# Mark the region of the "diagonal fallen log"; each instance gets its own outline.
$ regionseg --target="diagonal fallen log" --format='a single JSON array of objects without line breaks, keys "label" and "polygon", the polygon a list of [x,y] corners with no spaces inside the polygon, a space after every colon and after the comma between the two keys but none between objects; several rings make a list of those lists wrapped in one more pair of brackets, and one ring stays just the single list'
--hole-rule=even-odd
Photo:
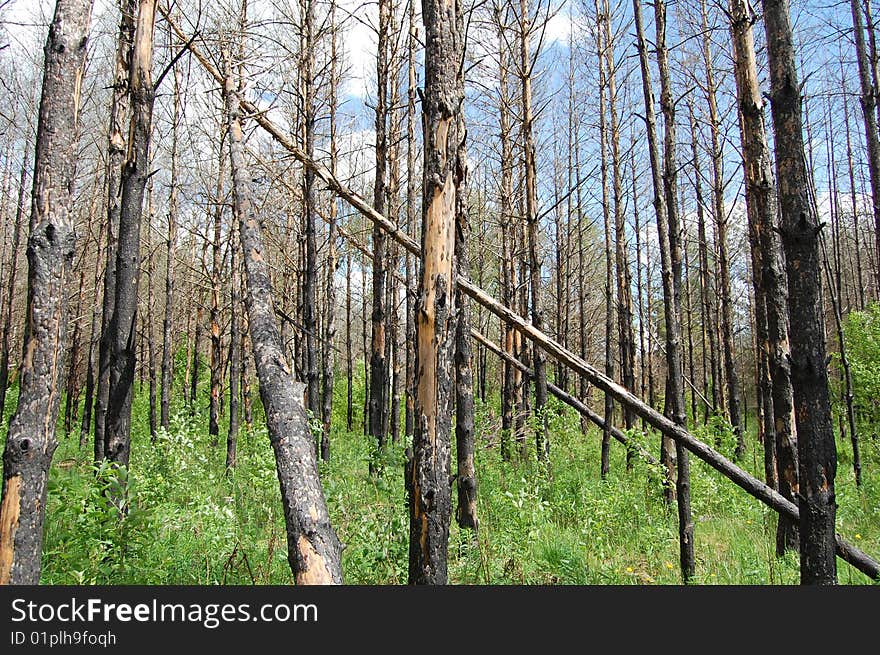
[{"label": "diagonal fallen log", "polygon": [[[567,404],[600,428],[605,429],[605,422],[603,418],[578,398],[560,388],[552,383],[548,383],[548,390],[561,401]],[[504,352],[500,347],[474,328],[471,328],[471,335],[475,340],[504,361],[518,369],[529,377],[533,375],[532,370],[508,353]],[[610,432],[614,438],[630,451],[636,453],[644,460],[650,464],[658,464],[657,460],[643,447],[635,442],[619,428],[612,426]]]},{"label": "diagonal fallen log", "polygon": [[[692,436],[683,426],[679,426],[619,384],[607,377],[585,361],[533,326],[527,320],[499,302],[469,280],[459,276],[455,280],[465,294],[499,318],[511,324],[560,363],[583,376],[592,384],[631,409],[653,427],[675,441],[751,495],[778,512],[799,522],[799,510],[796,505],[707,445]],[[349,189],[324,166],[308,156],[252,102],[240,98],[240,105],[250,118],[264,129],[286,150],[303,165],[311,169],[326,187],[384,230],[387,234],[413,255],[420,257],[420,245],[396,225],[374,209],[363,197]],[[839,557],[874,580],[880,580],[880,563],[836,535],[836,552]],[[165,10],[160,8],[161,13],[178,38],[215,80],[222,86],[223,79],[217,70],[185,35]]]},{"label": "diagonal fallen log", "polygon": [[[605,425],[604,419],[581,400],[552,383],[548,383],[548,389],[554,396],[571,407],[600,428],[604,429]],[[528,376],[533,376],[533,371],[524,364],[504,351],[497,345],[476,329],[471,327],[470,335],[473,339],[493,353]],[[619,428],[612,426],[611,433],[614,438],[630,451],[639,455],[642,459],[650,464],[658,464],[657,460],[642,446],[636,443]],[[366,255],[370,254],[369,250],[343,227],[337,226],[338,234],[357,250]],[[404,280],[396,273],[392,273],[395,279],[400,283],[405,284]]]}]

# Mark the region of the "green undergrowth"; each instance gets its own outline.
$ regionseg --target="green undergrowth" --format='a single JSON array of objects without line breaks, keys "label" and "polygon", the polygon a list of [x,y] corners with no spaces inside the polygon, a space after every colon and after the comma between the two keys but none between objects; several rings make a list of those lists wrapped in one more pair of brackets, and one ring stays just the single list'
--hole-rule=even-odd
[{"label": "green undergrowth", "polygon": [[[284,524],[272,451],[258,407],[252,433],[242,428],[237,469],[228,477],[225,472],[225,424],[217,444],[207,432],[207,409],[202,402],[193,416],[182,404],[175,404],[170,430],[161,430],[152,444],[148,433],[146,393],[138,393],[134,406],[132,456],[125,498],[117,500],[120,472],[91,465],[91,445],[79,446],[78,435],[61,436],[49,479],[42,583],[53,584],[291,584]],[[616,441],[611,444],[611,472],[604,481],[599,477],[600,433],[593,426],[584,434],[577,416],[552,401],[547,415],[551,445],[549,467],[535,461],[531,437],[529,455],[507,463],[500,456],[497,406],[477,402],[478,535],[451,525],[448,562],[450,582],[461,584],[679,584],[677,514],[663,499],[661,470],[636,459],[628,471],[624,451]],[[344,579],[349,584],[405,584],[407,579],[408,521],[403,475],[405,443],[392,444],[381,457],[381,477],[370,476],[371,441],[361,433],[362,414],[357,406],[352,433],[345,430],[345,380],[337,388],[329,462],[321,462],[320,470],[333,524],[343,544]],[[775,556],[776,515],[708,466],[691,457],[697,584],[797,584],[798,563],[795,555]],[[838,532],[874,557],[880,556],[880,443],[868,433],[863,439],[863,487],[855,488],[848,442],[840,441],[837,482]],[[718,421],[694,429],[697,436],[731,456],[734,442]],[[760,447],[752,435],[741,464],[760,477],[762,466]],[[866,577],[838,559],[841,584],[869,584]],[[660,438],[635,431],[632,436],[657,456]],[[355,390],[356,406],[363,403],[359,380]],[[116,504],[126,504],[121,520]]]}]

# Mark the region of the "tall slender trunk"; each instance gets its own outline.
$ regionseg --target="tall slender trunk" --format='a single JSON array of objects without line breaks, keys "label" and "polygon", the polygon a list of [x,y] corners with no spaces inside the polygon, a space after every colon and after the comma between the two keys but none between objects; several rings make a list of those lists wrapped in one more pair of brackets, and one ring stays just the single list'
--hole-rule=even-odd
[{"label": "tall slender trunk", "polygon": [[[499,37],[499,93],[498,104],[500,147],[500,194],[498,200],[502,246],[501,277],[501,293],[504,304],[509,307],[515,306],[515,273],[512,225],[513,211],[513,158],[511,132],[511,118],[508,75],[509,57],[505,36],[506,18],[500,7],[496,7],[494,17]],[[512,454],[511,445],[514,435],[514,415],[517,410],[516,397],[522,373],[505,361],[502,366],[501,411],[502,424],[500,449],[502,459],[509,460]],[[515,356],[515,330],[509,323],[501,322],[502,348],[511,356]]]},{"label": "tall slender trunk", "polygon": [[173,73],[173,110],[171,135],[170,187],[167,214],[167,226],[165,270],[165,300],[163,326],[160,404],[160,425],[167,430],[170,424],[170,407],[173,379],[174,334],[173,329],[174,293],[174,261],[177,232],[177,216],[179,200],[178,167],[179,154],[178,145],[178,133],[181,116],[180,95],[182,91],[179,71],[176,65]]},{"label": "tall slender trunk", "polygon": [[221,389],[223,380],[222,347],[223,337],[221,323],[222,266],[221,243],[225,187],[225,168],[226,158],[224,146],[225,138],[225,130],[221,128],[218,156],[217,178],[213,211],[210,216],[212,223],[213,234],[211,241],[211,267],[210,271],[211,297],[209,313],[210,356],[209,429],[212,445],[217,446],[219,442],[219,423],[221,412]]},{"label": "tall slender trunk", "polygon": [[788,4],[785,0],[763,0],[771,84],[771,106],[775,133],[777,180],[782,244],[785,252],[788,283],[788,308],[791,321],[791,377],[798,439],[801,583],[806,584],[836,584],[835,531],[836,505],[834,487],[837,459],[831,415],[826,364],[827,350],[825,339],[818,235],[820,228],[816,207],[809,195],[810,182],[806,166],[801,108],[801,94],[796,66]]},{"label": "tall slender trunk", "polygon": [[239,324],[239,310],[241,302],[239,250],[239,246],[234,229],[230,229],[228,236],[228,247],[230,254],[230,287],[231,291],[230,306],[230,362],[229,373],[230,377],[229,388],[229,421],[226,444],[226,468],[227,474],[237,466],[237,450],[240,421],[240,380],[242,373],[241,359],[242,349],[242,342]]},{"label": "tall slender trunk", "polygon": [[[612,248],[612,241],[608,176],[608,133],[606,113],[606,96],[607,82],[605,64],[606,58],[604,50],[608,45],[605,41],[604,19],[599,0],[595,0],[595,8],[597,19],[597,45],[599,85],[599,116],[601,184],[605,266],[604,292],[605,296],[604,357],[605,375],[610,379],[615,379],[613,344],[614,318],[614,294]],[[610,455],[611,431],[614,420],[614,399],[608,394],[604,394],[604,424],[602,438],[600,460],[600,475],[604,480],[610,470]]]},{"label": "tall slender trunk", "polygon": [[[541,299],[541,272],[542,262],[539,256],[538,224],[537,170],[532,89],[532,56],[530,50],[530,42],[534,28],[533,19],[530,15],[529,0],[520,0],[520,53],[519,72],[521,85],[522,137],[524,152],[525,212],[526,219],[530,300],[530,316],[533,326],[539,330],[543,330],[543,313]],[[539,348],[532,349],[535,390],[534,412],[537,419],[535,429],[536,452],[539,461],[545,461],[549,455],[549,442],[546,435],[546,418],[544,410],[548,397],[546,373],[546,354]]]},{"label": "tall slender trunk", "polygon": [[130,101],[129,91],[130,79],[130,64],[134,39],[138,0],[119,0],[120,20],[114,64],[113,91],[111,100],[106,171],[107,183],[107,210],[108,240],[103,290],[101,336],[99,346],[97,388],[95,399],[94,459],[96,463],[105,458],[106,434],[106,422],[110,390],[110,375],[112,344],[111,323],[113,317],[116,292],[117,247],[121,206],[121,175],[128,145]]},{"label": "tall slender trunk", "polygon": [[[302,186],[305,232],[305,252],[303,282],[303,310],[302,314],[305,350],[305,373],[307,407],[312,416],[318,420],[321,416],[320,365],[318,347],[318,308],[317,291],[318,269],[316,212],[317,206],[314,171],[304,166]],[[315,150],[315,129],[317,117],[315,78],[315,5],[315,0],[300,0],[302,19],[302,29],[300,59],[300,84],[302,91],[302,115],[305,153],[313,159]]]},{"label": "tall slender trunk", "polygon": [[410,519],[409,583],[414,584],[445,584],[447,580],[447,553],[452,491],[449,483],[451,419],[454,390],[455,321],[457,312],[455,295],[456,275],[454,260],[457,213],[465,198],[459,198],[459,188],[465,183],[466,162],[460,159],[464,145],[462,103],[464,96],[462,66],[464,50],[463,12],[458,2],[448,3],[444,0],[424,0],[421,10],[425,27],[425,78],[423,103],[424,147],[422,258],[417,306],[416,423],[411,460],[407,465]]},{"label": "tall slender trunk", "polygon": [[[617,297],[616,311],[617,315],[618,348],[620,357],[621,381],[626,389],[635,390],[635,343],[632,323],[633,319],[632,280],[627,249],[621,167],[622,163],[617,105],[617,65],[615,61],[613,35],[611,27],[610,9],[608,0],[602,0],[605,37],[605,55],[607,62],[606,73],[608,84],[609,132],[611,151],[612,182],[614,214],[615,265]],[[624,426],[627,430],[632,429],[635,415],[630,408],[623,407]],[[631,465],[631,456],[627,457],[627,464]]]},{"label": "tall slender trunk", "polygon": [[[388,403],[385,395],[387,374],[386,345],[386,309],[385,305],[386,249],[384,232],[375,225],[373,231],[371,340],[370,349],[370,410],[369,433],[375,440],[379,460],[385,447]],[[373,193],[373,205],[377,212],[384,214],[386,205],[387,134],[388,112],[387,102],[388,90],[389,49],[388,42],[393,0],[379,0],[379,13],[377,67],[377,96],[375,112],[375,175]],[[370,473],[378,474],[380,467],[376,461],[370,461]]]},{"label": "tall slender trunk", "polygon": [[[783,254],[778,227],[778,207],[771,154],[768,144],[763,115],[764,101],[758,81],[754,35],[746,0],[731,0],[730,7],[737,91],[740,110],[739,114],[746,181],[746,198],[750,229],[757,233],[760,250],[760,280],[766,309],[768,352],[772,396],[765,406],[765,412],[771,412],[776,444],[776,464],[779,493],[794,503],[798,492],[798,451],[793,408],[793,396],[789,338],[788,287],[784,272]],[[777,555],[798,547],[798,525],[789,518],[780,513],[777,528]]]},{"label": "tall slender trunk", "polygon": [[[415,20],[415,3],[410,2],[408,6],[407,69],[408,80],[407,93],[407,157],[406,222],[408,231],[412,234],[417,234],[417,219],[418,187],[415,131],[417,82],[416,73],[416,51],[418,32]],[[414,367],[415,357],[414,344],[415,338],[415,317],[414,312],[416,300],[412,290],[414,286],[414,264],[406,257],[405,267],[405,435],[410,438],[414,433],[415,371]]]},{"label": "tall slender trunk", "polygon": [[43,527],[49,469],[57,443],[55,428],[59,410],[61,365],[63,361],[66,324],[66,293],[75,244],[71,199],[77,159],[77,142],[81,84],[87,47],[92,0],[58,0],[46,43],[43,80],[36,139],[30,229],[27,252],[29,265],[27,315],[23,358],[20,368],[18,404],[10,422],[3,455],[3,480],[0,507],[0,584],[37,584],[40,580]]},{"label": "tall slender trunk", "polygon": [[30,164],[30,141],[27,140],[25,146],[20,174],[11,248],[9,270],[6,282],[2,330],[0,334],[0,417],[5,416],[5,402],[8,384],[9,366],[9,354],[11,347],[11,332],[14,298],[18,269],[18,252],[20,248],[21,235],[25,214],[27,177]]},{"label": "tall slender trunk", "polygon": [[[456,517],[459,527],[477,530],[478,525],[477,508],[477,481],[474,454],[475,445],[474,410],[474,397],[470,333],[471,327],[470,302],[456,285],[455,302],[458,310],[455,322],[455,350],[454,357],[455,379],[455,426],[457,465],[457,503]],[[455,180],[456,185],[455,198],[456,203],[454,255],[458,274],[470,278],[468,252],[470,237],[470,224],[467,187],[468,172],[466,168],[467,156],[465,144],[466,129],[463,114],[459,112],[457,131],[460,139],[455,154],[456,161]],[[458,87],[464,89],[463,71],[459,74]]]},{"label": "tall slender trunk", "polygon": [[149,157],[154,91],[151,73],[156,2],[152,0],[139,0],[137,24],[133,44],[129,88],[132,108],[128,159],[123,168],[121,179],[122,189],[116,263],[116,283],[113,314],[110,324],[111,341],[110,390],[106,416],[105,457],[116,465],[128,466],[130,455],[131,408],[135,370],[135,349],[140,261],[140,234],[145,188],[149,172]]},{"label": "tall slender trunk", "polygon": [[706,92],[711,136],[712,186],[713,203],[718,251],[721,312],[722,316],[720,321],[724,361],[728,413],[736,442],[735,458],[742,457],[745,448],[740,405],[740,386],[736,365],[736,353],[734,337],[733,313],[727,231],[728,221],[724,200],[723,157],[720,132],[720,120],[717,102],[714,65],[711,52],[709,27],[705,0],[701,0],[700,5],[702,21],[702,44],[703,60],[706,73]]},{"label": "tall slender trunk", "polygon": [[[876,249],[880,254],[880,134],[878,134],[877,96],[876,79],[872,84],[871,68],[868,57],[863,26],[863,15],[859,0],[850,0],[850,4],[861,93],[860,100],[863,114],[870,180],[875,229]],[[880,291],[880,265],[876,271],[876,283]]]},{"label": "tall slender trunk", "polygon": [[[678,425],[683,426],[686,420],[682,375],[680,316],[680,260],[676,185],[675,118],[668,69],[668,54],[665,43],[666,23],[665,4],[660,0],[654,2],[658,63],[661,85],[661,108],[664,114],[664,167],[661,175],[646,45],[642,25],[640,0],[633,0],[636,23],[649,137],[649,144],[660,247],[666,329],[667,384],[666,403],[666,415]],[[693,524],[690,512],[690,487],[688,454],[678,442],[673,448],[665,439],[661,455],[665,455],[667,469],[674,480],[679,522],[680,567],[683,579],[686,583],[694,575]],[[674,494],[667,492],[667,498],[671,500]]]},{"label": "tall slender trunk", "polygon": [[[153,316],[148,312],[141,313],[142,330],[146,335],[147,346],[146,363],[148,382],[148,400],[149,404],[148,415],[150,438],[153,444],[156,440],[158,424],[157,405],[156,347]],[[154,212],[152,197],[153,192],[152,183],[149,183],[146,218],[144,227],[147,233],[146,255],[147,277],[147,307],[153,307],[155,302],[154,289],[155,268],[154,259],[154,252],[150,242],[151,226],[153,222]]]},{"label": "tall slender trunk", "polygon": [[96,349],[97,341],[100,337],[99,331],[100,305],[97,301],[97,294],[103,273],[101,262],[104,262],[105,236],[106,221],[100,221],[96,244],[97,248],[92,285],[96,295],[91,314],[88,350],[86,356],[86,374],[84,394],[83,412],[80,427],[79,445],[81,450],[85,446],[91,431],[95,387]]},{"label": "tall slender trunk", "polygon": [[350,253],[346,257],[346,334],[345,338],[346,356],[347,405],[346,420],[346,427],[348,432],[353,432],[353,427],[354,406],[353,403],[353,367],[352,316],[352,293],[351,284],[352,272],[351,265],[353,257]]},{"label": "tall slender trunk", "polygon": [[[330,433],[332,418],[336,330],[336,296],[335,279],[338,263],[336,248],[337,230],[337,198],[331,197],[329,202],[327,222],[328,245],[326,265],[326,286],[325,290],[326,306],[323,340],[323,359],[322,400],[321,404],[322,432],[320,446],[320,456],[325,462],[330,458]],[[330,14],[331,33],[329,118],[330,124],[330,170],[335,176],[337,156],[336,134],[337,128],[337,90],[339,85],[337,66],[337,34],[335,26],[335,15],[336,7],[335,0],[331,3]]]}]

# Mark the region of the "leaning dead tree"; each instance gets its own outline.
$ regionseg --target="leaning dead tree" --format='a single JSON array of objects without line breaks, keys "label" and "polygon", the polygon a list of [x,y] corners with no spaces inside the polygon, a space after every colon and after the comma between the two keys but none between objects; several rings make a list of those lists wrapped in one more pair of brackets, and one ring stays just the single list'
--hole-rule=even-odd
[{"label": "leaning dead tree", "polygon": [[61,396],[60,387],[65,345],[68,279],[75,248],[74,226],[71,211],[72,189],[76,171],[81,83],[87,50],[92,0],[58,0],[45,47],[44,73],[36,139],[30,229],[27,248],[29,268],[24,356],[20,368],[18,405],[11,419],[3,457],[3,483],[0,507],[0,584],[37,584],[40,580],[44,517],[49,469],[57,444],[55,431]]},{"label": "leaning dead tree", "polygon": [[231,73],[226,72],[224,90],[230,161],[233,184],[233,209],[238,225],[247,284],[245,294],[250,334],[263,406],[275,458],[287,529],[288,559],[297,584],[342,584],[341,546],[330,522],[326,502],[318,475],[316,454],[304,406],[304,385],[295,381],[286,357],[275,317],[273,295],[261,229],[253,206],[250,176],[245,161],[238,90]]},{"label": "leaning dead tree", "polygon": [[[559,362],[603,392],[611,394],[618,402],[630,408],[649,425],[682,446],[752,496],[771,508],[797,522],[801,519],[798,506],[758,479],[739,467],[712,448],[691,435],[684,426],[678,425],[621,385],[603,375],[583,358],[570,351],[537,329],[526,319],[498,301],[470,281],[459,276],[455,282],[468,297],[489,311],[504,323],[509,323]],[[412,255],[420,258],[422,250],[418,243],[387,218],[375,211],[365,199],[342,183],[322,164],[309,158],[293,143],[284,130],[276,125],[251,102],[239,99],[241,110],[248,114],[283,148],[304,165],[313,168],[318,178],[334,193],[375,224],[379,224],[386,234],[403,246]],[[880,563],[836,535],[835,539],[837,555],[870,578],[880,580]],[[169,21],[181,43],[185,43],[199,62],[218,83],[223,83],[224,79],[173,21]]]}]

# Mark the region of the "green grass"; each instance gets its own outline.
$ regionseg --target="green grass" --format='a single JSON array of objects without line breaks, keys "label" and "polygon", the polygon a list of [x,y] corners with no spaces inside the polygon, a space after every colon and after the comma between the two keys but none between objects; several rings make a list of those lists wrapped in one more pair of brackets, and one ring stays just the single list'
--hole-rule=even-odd
[{"label": "green grass", "polygon": [[[241,432],[238,467],[230,478],[225,475],[225,426],[221,426],[220,445],[212,446],[204,408],[191,417],[185,407],[175,404],[171,428],[151,444],[147,424],[146,390],[136,396],[133,418],[133,443],[127,500],[129,511],[121,522],[101,488],[115,483],[112,471],[91,469],[91,444],[80,450],[77,438],[61,436],[49,479],[42,582],[52,584],[286,584],[293,581],[286,557],[286,538],[272,451],[257,408],[253,433]],[[479,537],[451,525],[448,562],[450,582],[461,584],[679,584],[676,509],[663,503],[660,471],[637,460],[628,472],[622,447],[612,443],[611,473],[604,482],[599,475],[600,435],[594,427],[582,435],[578,417],[554,403],[550,409],[551,466],[547,469],[531,459],[503,462],[497,445],[498,409],[478,403],[476,458],[479,483]],[[367,473],[372,443],[363,434],[344,431],[345,380],[337,386],[330,462],[319,465],[333,524],[343,544],[344,579],[350,584],[406,584],[409,524],[403,482],[404,443],[389,446],[381,479]],[[799,571],[796,554],[779,559],[774,555],[775,514],[692,456],[692,484],[697,584],[797,584]],[[855,488],[848,442],[840,442],[837,480],[838,532],[874,557],[880,556],[880,443],[865,436],[863,446],[863,488]],[[759,447],[752,436],[742,465],[760,477],[762,464]],[[839,578],[842,584],[869,584],[865,576],[838,559]],[[636,435],[653,453],[659,449],[657,436]],[[703,438],[714,444],[712,429],[700,429]],[[362,403],[360,378],[355,389],[356,406]],[[729,455],[733,445],[722,438],[722,450]],[[355,428],[361,425],[360,407],[355,410]]]}]

